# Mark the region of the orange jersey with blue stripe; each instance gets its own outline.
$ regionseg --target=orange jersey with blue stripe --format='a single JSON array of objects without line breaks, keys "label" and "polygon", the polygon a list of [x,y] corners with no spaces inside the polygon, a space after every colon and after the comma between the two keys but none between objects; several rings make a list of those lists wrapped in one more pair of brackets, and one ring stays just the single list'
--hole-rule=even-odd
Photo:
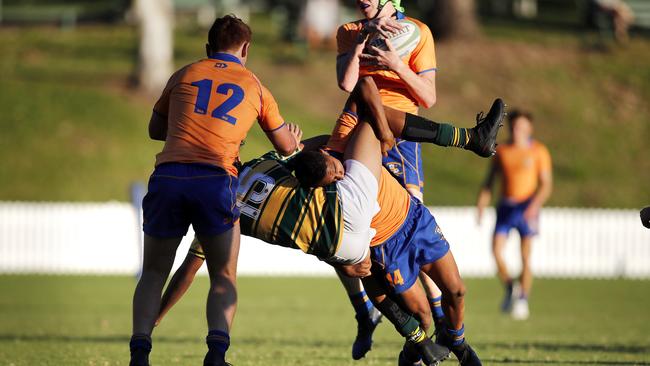
[{"label": "orange jersey with blue stripe", "polygon": [[[381,244],[397,232],[404,222],[408,214],[410,205],[410,195],[389,172],[384,166],[381,172],[377,201],[380,207],[380,211],[374,216],[370,226],[376,230],[376,234],[371,241],[370,245],[375,246]],[[347,111],[341,113],[327,145],[327,149],[341,153],[345,151],[350,136],[356,125],[358,120],[356,114]]]},{"label": "orange jersey with blue stripe", "polygon": [[238,160],[240,146],[256,119],[264,131],[272,131],[285,125],[278,106],[272,95],[260,82],[254,74],[243,66],[236,56],[225,53],[216,53],[211,57],[186,66],[174,73],[168,82],[160,98],[154,106],[154,112],[167,118],[168,124],[167,136],[163,150],[156,156],[156,165],[168,162],[193,163],[205,163],[221,167],[232,175],[237,176],[235,164]]},{"label": "orange jersey with blue stripe", "polygon": [[514,202],[522,202],[530,198],[537,190],[539,183],[539,178],[542,173],[550,172],[552,168],[551,158],[548,149],[542,144],[533,140],[527,147],[520,147],[513,144],[507,144],[498,146],[495,158],[499,169],[502,173],[503,177],[502,192],[504,198]]},{"label": "orange jersey with blue stripe", "polygon": [[[384,70],[371,66],[362,64],[359,71],[359,77],[372,76],[378,88],[383,104],[398,110],[416,114],[418,110],[418,102],[411,94],[406,85],[394,71]],[[422,74],[437,70],[434,40],[430,30],[427,25],[414,18],[406,17],[398,11],[397,18],[410,20],[420,28],[420,41],[413,51],[401,59],[417,74]],[[356,44],[359,33],[367,21],[362,19],[339,26],[337,34],[337,45],[339,57],[343,56],[352,51]]]}]

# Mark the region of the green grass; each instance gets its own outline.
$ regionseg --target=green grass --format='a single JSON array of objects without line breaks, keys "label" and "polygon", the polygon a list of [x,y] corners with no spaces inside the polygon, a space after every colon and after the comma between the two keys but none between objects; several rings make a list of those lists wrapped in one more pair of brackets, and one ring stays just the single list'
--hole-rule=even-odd
[{"label": "green grass", "polygon": [[[645,203],[650,194],[650,160],[643,158],[650,153],[650,124],[646,121],[650,111],[650,39],[636,38],[626,47],[596,44],[593,35],[505,23],[489,23],[480,39],[438,44],[438,104],[424,114],[432,118],[471,127],[476,112],[487,109],[493,97],[502,96],[511,106],[531,109],[535,114],[537,136],[549,146],[554,160],[555,190],[550,202],[551,206],[636,207]],[[134,180],[145,181],[162,144],[148,140],[146,126],[155,97],[138,94],[129,87],[137,52],[137,30],[131,26],[82,26],[71,32],[49,27],[0,29],[0,110],[4,111],[0,123],[0,200],[127,200],[127,185]],[[268,18],[256,16],[251,22],[255,35],[249,66],[273,92],[286,119],[302,124],[307,136],[329,132],[346,97],[336,86],[333,51],[314,51],[303,55],[303,49],[274,44],[277,31]],[[438,205],[466,205],[474,203],[475,195],[487,169],[487,162],[464,151],[426,147],[424,155],[426,203]],[[203,56],[204,31],[181,23],[176,33],[176,63],[178,67]],[[270,149],[258,127],[253,128],[241,153],[245,160]]]},{"label": "green grass", "polygon": [[[496,311],[501,291],[495,280],[475,280],[468,280],[466,328],[469,341],[474,345],[486,365],[650,365],[650,313],[646,310],[650,297],[650,281],[537,280],[531,303],[532,318],[526,322],[516,322]],[[127,277],[35,276],[0,276],[0,323],[0,364],[13,366],[32,365],[127,365],[130,327],[130,301],[136,280]],[[373,349],[364,360],[356,362],[350,359],[350,346],[356,330],[351,307],[337,280],[328,278],[243,278],[239,280],[239,305],[228,358],[237,366],[257,365],[393,365],[401,346],[400,338],[390,324],[384,322],[377,330]],[[153,365],[199,365],[205,350],[204,300],[208,280],[201,276],[154,333]]]}]

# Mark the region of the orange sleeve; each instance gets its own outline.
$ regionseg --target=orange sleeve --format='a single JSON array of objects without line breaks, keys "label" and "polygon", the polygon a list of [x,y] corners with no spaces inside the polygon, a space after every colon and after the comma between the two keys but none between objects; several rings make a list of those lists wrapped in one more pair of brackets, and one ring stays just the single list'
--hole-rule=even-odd
[{"label": "orange sleeve", "polygon": [[336,37],[337,45],[337,51],[338,55],[347,54],[355,46],[356,42],[356,32],[353,30],[347,28],[346,25],[341,25],[338,29]]},{"label": "orange sleeve", "polygon": [[419,24],[420,30],[420,41],[415,49],[412,53],[409,61],[409,65],[412,70],[418,74],[422,74],[428,72],[437,70],[437,66],[434,41],[431,31],[425,24]]},{"label": "orange sleeve", "polygon": [[258,121],[262,129],[266,132],[270,132],[276,130],[284,125],[284,120],[280,114],[278,105],[271,93],[267,88],[260,84],[261,92],[261,107],[260,114],[258,118]]},{"label": "orange sleeve", "polygon": [[552,168],[552,164],[550,154],[548,150],[545,146],[541,145],[540,144],[538,151],[537,155],[538,155],[537,161],[538,165],[538,169],[539,173],[547,172],[551,171]]}]

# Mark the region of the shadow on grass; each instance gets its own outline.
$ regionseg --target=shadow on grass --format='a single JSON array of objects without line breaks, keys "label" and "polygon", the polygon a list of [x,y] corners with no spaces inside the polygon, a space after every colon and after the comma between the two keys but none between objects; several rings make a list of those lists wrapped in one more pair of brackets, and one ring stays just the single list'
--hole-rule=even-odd
[{"label": "shadow on grass", "polygon": [[[104,336],[78,335],[80,336],[50,334],[36,335],[0,334],[0,342],[50,342],[48,341],[79,343],[128,343],[131,337],[118,335],[112,336]],[[156,337],[154,334],[154,341],[164,343],[168,342],[173,343],[201,343],[204,341],[202,337],[164,337],[166,336]]]},{"label": "shadow on grass", "polygon": [[556,343],[538,342],[506,343],[507,342],[477,342],[476,345],[478,348],[483,347],[490,347],[506,349],[536,349],[549,352],[558,351],[592,352],[615,353],[638,354],[646,354],[650,353],[650,345],[634,345],[612,344],[567,343],[565,344]]}]

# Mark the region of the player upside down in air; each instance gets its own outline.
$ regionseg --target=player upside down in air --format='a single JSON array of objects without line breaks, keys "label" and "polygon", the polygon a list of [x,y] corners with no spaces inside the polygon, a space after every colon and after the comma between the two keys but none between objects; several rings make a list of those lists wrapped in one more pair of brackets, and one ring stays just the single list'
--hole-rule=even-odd
[{"label": "player upside down in air", "polygon": [[[376,209],[376,196],[379,186],[376,177],[369,178],[367,165],[380,164],[380,152],[369,154],[363,150],[354,150],[355,144],[350,144],[345,153],[356,157],[345,162],[349,168],[346,172],[340,164],[330,173],[340,178],[338,182],[312,189],[299,185],[287,168],[270,154],[246,164],[241,170],[240,176],[242,183],[238,197],[242,210],[242,232],[274,244],[299,248],[329,262],[348,263],[363,263],[367,261],[368,246],[374,230],[369,229],[370,219]],[[159,320],[188,288],[195,273],[202,264],[196,241],[190,253],[172,280],[164,296]],[[407,135],[417,136],[425,141],[448,145],[436,137],[440,125],[424,119],[388,109],[391,123],[397,124],[393,131],[405,131]],[[473,141],[468,148],[483,156],[491,154],[494,144],[495,137],[501,118],[493,118],[487,123],[482,123],[472,130]],[[413,334],[403,329],[404,322],[399,322],[400,317],[390,316],[395,307],[389,305],[391,300],[381,296],[374,298],[403,336]],[[336,196],[344,215],[328,215],[327,204],[318,205],[319,199],[326,191],[332,191]],[[375,104],[374,110],[383,109],[377,98],[372,79],[360,84],[359,90],[364,100]],[[392,132],[387,128],[377,130],[384,143],[384,150],[392,145]],[[316,224],[332,227],[343,225],[343,237],[337,237]],[[433,361],[424,356],[425,363],[432,364],[445,357],[449,353],[439,350]],[[317,240],[323,236],[313,234],[327,232],[330,242],[322,242]],[[392,180],[385,169],[374,168],[382,173]],[[347,105],[352,109],[356,109],[356,104],[352,101]],[[346,234],[352,234],[354,241],[346,240]],[[396,188],[405,193],[395,181]],[[371,134],[372,140],[376,142],[376,138]],[[303,207],[306,201],[310,207]],[[370,158],[375,162],[365,162]],[[354,215],[346,215],[350,210]],[[333,244],[340,240],[340,245]],[[298,217],[301,212],[306,213]]]}]

